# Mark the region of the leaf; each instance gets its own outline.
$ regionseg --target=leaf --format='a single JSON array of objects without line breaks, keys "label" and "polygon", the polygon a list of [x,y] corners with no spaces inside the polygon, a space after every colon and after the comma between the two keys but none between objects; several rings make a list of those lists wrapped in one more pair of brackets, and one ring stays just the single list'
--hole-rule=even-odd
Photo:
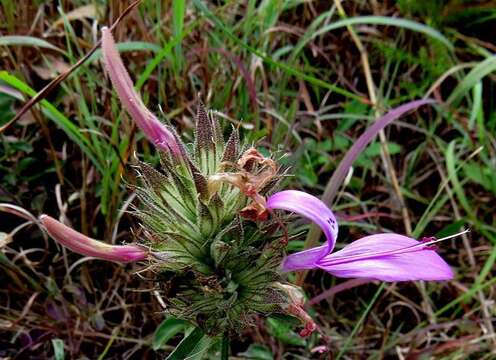
[{"label": "leaf", "polygon": [[446,226],[437,233],[436,232],[435,237],[439,239],[442,238],[449,236],[455,233],[459,232],[463,225],[467,223],[467,220],[463,219],[458,220]]},{"label": "leaf", "polygon": [[453,44],[442,34],[433,28],[411,20],[384,16],[358,16],[341,20],[331,23],[321,28],[312,35],[311,39],[312,39],[320,35],[333,30],[351,25],[360,25],[364,24],[373,25],[378,25],[393,26],[419,32],[439,41],[445,45],[451,50],[453,50]]},{"label": "leaf", "polygon": [[468,178],[472,181],[484,187],[488,191],[490,191],[496,194],[496,186],[494,186],[494,181],[496,181],[496,174],[492,170],[490,166],[484,166],[479,164],[475,162],[469,162],[464,167],[464,176]]},{"label": "leaf", "polygon": [[[159,53],[161,51],[161,47],[155,44],[142,41],[130,41],[126,42],[116,43],[117,51],[121,52],[144,51],[151,51],[155,53]],[[87,62],[94,62],[102,57],[102,51],[99,47],[88,59]]]},{"label": "leaf", "polygon": [[274,317],[267,318],[268,331],[271,335],[277,338],[286,344],[292,345],[303,346],[306,344],[306,341],[296,333],[294,332],[287,322],[279,319],[275,319]]},{"label": "leaf", "polygon": [[189,360],[197,359],[201,359],[203,355],[210,347],[213,341],[211,337],[206,336],[200,328],[194,328],[194,330],[184,337],[178,345],[173,351],[165,360],[183,360],[187,358]]},{"label": "leaf", "polygon": [[308,163],[303,164],[297,168],[296,175],[298,179],[299,180],[306,186],[316,186],[318,182],[318,176],[315,171],[313,165]]},{"label": "leaf", "polygon": [[[374,167],[374,161],[370,160],[379,156],[380,156],[382,147],[379,142],[374,142],[367,147],[363,152],[355,161],[356,167],[365,167],[370,168]],[[390,155],[394,155],[401,152],[401,147],[399,144],[392,142],[387,142],[386,145]]]},{"label": "leaf", "polygon": [[225,33],[227,37],[237,44],[258,57],[270,65],[283,70],[288,74],[304,80],[310,83],[321,87],[355,100],[362,101],[362,97],[355,94],[345,89],[306,73],[283,62],[276,61],[272,57],[268,56],[263,52],[249,45],[232,33],[232,31],[207,7],[203,1],[199,0],[193,0],[193,4],[220,29]]},{"label": "leaf", "polygon": [[161,323],[157,328],[154,334],[153,342],[152,347],[154,350],[158,350],[161,346],[165,344],[173,337],[180,332],[187,328],[188,324],[186,321],[173,318],[168,318]]},{"label": "leaf", "polygon": [[[184,20],[186,12],[186,4],[185,0],[172,0],[172,11],[173,15],[172,20],[172,24],[173,35],[176,39],[181,35],[184,29]],[[177,68],[176,70],[180,70],[183,66],[183,55],[182,50],[181,43],[177,43],[175,47],[175,56],[174,61]]]},{"label": "leaf", "polygon": [[135,84],[136,89],[139,90],[151,75],[155,68],[159,66],[163,59],[171,56],[171,50],[185,38],[197,25],[200,22],[197,20],[190,24],[180,35],[181,36],[174,37],[167,43],[162,47],[155,57],[150,60],[144,70],[141,74],[137,80]]},{"label": "leaf", "polygon": [[54,356],[55,360],[64,360],[65,358],[64,348],[64,344],[63,340],[59,339],[60,338],[56,338],[51,340],[53,348],[54,348]]},{"label": "leaf", "polygon": [[43,48],[54,50],[63,54],[65,54],[65,51],[59,48],[44,40],[34,37],[29,36],[13,35],[8,36],[0,36],[0,46],[27,46]]},{"label": "leaf", "polygon": [[242,356],[248,358],[246,359],[259,360],[273,360],[274,358],[272,353],[268,348],[263,345],[257,344],[250,344],[250,345],[246,351],[237,355]]},{"label": "leaf", "polygon": [[45,59],[45,64],[41,66],[36,65],[32,65],[32,68],[37,75],[44,80],[49,80],[55,78],[57,75],[71,71],[70,70],[71,66],[67,63],[58,58],[48,55]]},{"label": "leaf", "polygon": [[462,96],[472,88],[484,77],[492,72],[496,71],[496,56],[491,56],[486,59],[474,67],[456,87],[448,98],[447,103],[454,105],[456,105]]},{"label": "leaf", "polygon": [[18,100],[24,101],[24,97],[21,92],[20,92],[13,88],[5,85],[4,84],[0,84],[0,109],[5,110],[2,108],[6,107],[10,108],[10,107],[12,100],[11,98],[14,98]]},{"label": "leaf", "polygon": [[[45,99],[40,101],[40,104],[43,112],[47,117],[53,121],[66,133],[68,137],[76,143],[79,147],[92,161],[95,166],[101,173],[105,172],[103,167],[93,152],[91,143],[88,140],[81,132],[78,126],[76,125],[70,120],[53,105],[47,100]],[[17,90],[29,96],[35,96],[36,92],[26,83],[5,71],[0,71],[0,79]]]},{"label": "leaf", "polygon": [[98,14],[103,13],[105,7],[94,4],[90,4],[83,6],[79,7],[69,12],[63,17],[61,17],[52,24],[51,29],[64,24],[64,17],[68,21],[70,21],[85,18],[97,18]]},{"label": "leaf", "polygon": [[340,348],[340,351],[335,359],[338,360],[345,354],[353,339],[356,334],[361,327],[367,316],[383,291],[386,283],[383,282],[378,288],[372,298],[367,305],[366,309],[362,313],[359,319],[356,323],[354,327],[349,336],[347,336],[345,341]]},{"label": "leaf", "polygon": [[465,210],[468,214],[472,213],[472,209],[463,189],[457,173],[456,166],[458,160],[455,154],[455,146],[456,140],[452,140],[449,144],[446,150],[445,155],[447,172],[453,186],[453,189],[460,203]]}]

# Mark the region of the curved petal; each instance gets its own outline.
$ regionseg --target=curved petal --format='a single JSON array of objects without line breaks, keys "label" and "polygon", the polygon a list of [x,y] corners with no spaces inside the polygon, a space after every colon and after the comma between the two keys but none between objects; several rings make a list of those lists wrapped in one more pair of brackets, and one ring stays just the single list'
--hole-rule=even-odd
[{"label": "curved petal", "polygon": [[347,152],[337,168],[333,173],[324,193],[322,197],[326,203],[332,203],[333,200],[355,160],[364,150],[371,141],[376,137],[378,133],[388,125],[406,113],[423,105],[435,103],[435,101],[431,99],[422,99],[409,102],[401,105],[393,109],[378,119],[370,126],[366,130],[359,138],[355,140],[352,146]]},{"label": "curved petal", "polygon": [[177,156],[182,156],[181,147],[176,140],[174,134],[149,111],[144,104],[140,96],[135,90],[131,79],[123,63],[115,44],[114,40],[110,31],[106,26],[102,30],[102,51],[105,68],[109,75],[113,85],[124,107],[149,139],[158,147],[164,150],[170,151]]},{"label": "curved petal", "polygon": [[145,260],[148,256],[148,252],[142,247],[135,245],[112,245],[101,242],[88,237],[78,232],[47,215],[41,215],[40,220],[51,237],[62,245],[73,251],[82,255],[95,257],[104,260],[120,262],[124,263]]},{"label": "curved petal", "polygon": [[430,246],[414,239],[399,234],[383,233],[364,237],[352,243],[341,250],[327,255],[318,261],[317,266],[337,277],[352,278],[367,278],[385,281],[432,280],[447,280],[452,279],[454,275],[452,270],[449,266]]},{"label": "curved petal", "polygon": [[289,255],[285,257],[282,263],[282,270],[286,272],[293,271],[309,269],[314,269],[318,267],[316,264],[318,261],[320,259],[329,253],[329,249],[328,244],[324,245],[305,250]]},{"label": "curved petal", "polygon": [[327,244],[290,255],[284,260],[283,269],[287,271],[316,268],[315,263],[321,258],[328,254],[333,250],[338,234],[338,224],[334,215],[330,209],[320,200],[314,196],[301,191],[291,190],[286,190],[274,194],[267,199],[266,205],[267,209],[279,209],[294,212],[316,223],[323,231],[327,240]]}]

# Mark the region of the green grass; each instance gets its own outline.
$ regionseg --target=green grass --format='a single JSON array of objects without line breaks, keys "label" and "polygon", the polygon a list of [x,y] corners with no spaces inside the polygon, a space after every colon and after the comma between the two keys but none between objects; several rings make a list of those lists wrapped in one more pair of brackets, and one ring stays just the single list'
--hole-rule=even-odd
[{"label": "green grass", "polygon": [[[495,340],[487,335],[494,318],[496,241],[496,135],[494,39],[487,37],[494,24],[494,13],[471,1],[452,7],[439,0],[427,8],[406,0],[389,9],[381,2],[376,10],[365,2],[343,2],[347,17],[343,20],[331,3],[272,0],[227,1],[221,5],[199,0],[154,2],[146,0],[114,31],[127,68],[149,107],[162,119],[172,123],[185,139],[190,137],[197,93],[211,107],[221,112],[224,127],[239,126],[243,135],[262,148],[274,150],[292,170],[283,186],[302,189],[320,196],[345,152],[375,118],[375,110],[383,113],[399,104],[428,95],[439,103],[409,115],[386,128],[388,147],[416,237],[453,233],[463,227],[472,229],[465,242],[461,238],[441,245],[440,253],[454,268],[457,274],[454,282],[415,284],[409,283],[387,284],[372,283],[348,290],[314,306],[310,312],[322,330],[301,342],[290,336],[273,336],[289,330],[274,328],[276,321],[258,321],[256,330],[248,328],[242,339],[229,344],[233,355],[258,353],[261,358],[311,358],[314,347],[326,346],[335,357],[345,359],[373,359],[418,356],[447,359],[469,358],[492,359]],[[127,212],[135,180],[131,166],[137,158],[156,164],[159,158],[123,110],[101,68],[101,53],[97,52],[21,120],[0,134],[0,202],[19,206],[34,214],[64,215],[79,230],[107,241],[131,241],[139,229],[138,222]],[[0,356],[44,354],[59,357],[117,358],[127,352],[150,358],[164,358],[182,337],[174,334],[160,347],[154,346],[154,333],[165,318],[147,274],[132,275],[132,269],[94,261],[75,262],[81,258],[56,248],[50,240],[44,239],[36,224],[26,225],[11,238],[8,234],[27,221],[17,216],[11,207],[0,207],[0,284]],[[24,103],[12,95],[26,99],[47,84],[39,70],[72,65],[88,52],[95,40],[95,25],[107,24],[126,8],[123,3],[106,4],[105,17],[70,20],[64,14],[93,1],[67,1],[60,10],[46,5],[42,19],[29,31],[42,1],[32,1],[29,10],[20,11],[11,0],[1,0],[0,10],[0,105],[0,126],[4,125]],[[342,218],[338,247],[369,233],[385,230],[406,232],[389,172],[384,169],[378,138],[355,162],[352,173],[331,205]],[[351,24],[366,48],[380,108],[371,107],[359,53],[346,28]],[[303,287],[309,299],[343,281],[317,271],[309,274]],[[299,223],[303,232],[289,247],[301,248],[308,226]],[[50,28],[60,17],[64,21],[59,27]],[[292,336],[300,327],[290,324]]]}]

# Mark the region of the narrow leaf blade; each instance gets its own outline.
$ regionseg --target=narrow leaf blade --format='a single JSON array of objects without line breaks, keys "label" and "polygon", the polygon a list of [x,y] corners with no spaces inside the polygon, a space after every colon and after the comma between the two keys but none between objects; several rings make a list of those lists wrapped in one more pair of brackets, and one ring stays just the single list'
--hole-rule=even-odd
[{"label": "narrow leaf blade", "polygon": [[161,323],[157,328],[154,334],[153,342],[152,346],[154,350],[158,350],[162,345],[167,343],[171,338],[185,329],[189,325],[186,321],[174,318],[168,318]]}]

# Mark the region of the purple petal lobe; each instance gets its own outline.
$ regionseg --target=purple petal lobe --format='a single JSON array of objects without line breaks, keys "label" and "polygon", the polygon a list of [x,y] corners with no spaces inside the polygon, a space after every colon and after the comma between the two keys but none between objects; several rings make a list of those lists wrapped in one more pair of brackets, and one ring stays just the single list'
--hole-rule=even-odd
[{"label": "purple petal lobe", "polygon": [[431,280],[447,280],[452,279],[454,275],[452,270],[446,262],[429,246],[423,246],[423,243],[411,238],[399,234],[385,233],[367,236],[352,243],[341,250],[327,255],[318,261],[317,266],[338,277],[351,278],[367,278],[386,281]]},{"label": "purple petal lobe", "polygon": [[113,85],[124,107],[149,139],[159,148],[163,150],[170,151],[177,156],[181,156],[181,147],[176,140],[172,132],[163,124],[145,106],[140,96],[134,89],[132,81],[123,63],[115,44],[114,40],[110,31],[106,26],[102,30],[102,50],[105,68],[109,75]]},{"label": "purple petal lobe", "polygon": [[82,255],[94,257],[104,260],[119,262],[123,263],[144,260],[148,257],[148,252],[143,248],[136,245],[111,245],[88,237],[78,232],[47,215],[41,215],[40,220],[52,238],[64,246],[73,251]]},{"label": "purple petal lobe", "polygon": [[301,270],[308,269],[313,269],[317,267],[316,263],[323,257],[328,254],[328,244],[324,245],[305,250],[289,255],[283,260],[282,265],[282,270],[285,272]]},{"label": "purple petal lobe", "polygon": [[334,247],[338,233],[338,224],[334,215],[330,209],[319,199],[311,195],[301,191],[291,190],[286,190],[274,194],[267,199],[266,207],[271,210],[278,209],[294,212],[314,222],[321,228],[325,235],[327,240],[327,244],[322,246],[299,252],[291,255],[286,258],[283,264],[283,270],[288,271],[303,269],[308,269],[316,267],[315,263],[321,258],[331,252]]}]

